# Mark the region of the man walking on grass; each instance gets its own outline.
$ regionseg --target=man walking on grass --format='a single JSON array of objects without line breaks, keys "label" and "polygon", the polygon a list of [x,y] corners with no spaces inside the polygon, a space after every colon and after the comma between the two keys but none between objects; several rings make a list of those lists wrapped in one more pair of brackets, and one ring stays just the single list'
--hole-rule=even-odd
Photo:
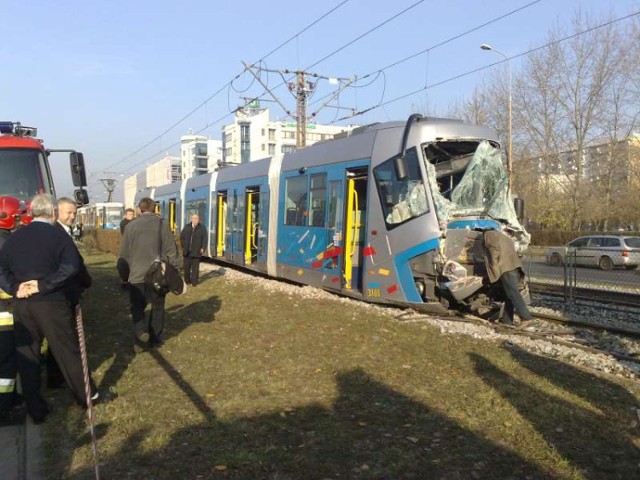
[{"label": "man walking on grass", "polygon": [[[158,347],[164,343],[163,333],[165,310],[165,295],[159,293],[145,284],[144,277],[158,255],[160,236],[160,246],[161,258],[167,261],[178,269],[179,263],[176,243],[168,225],[160,220],[154,213],[155,203],[151,198],[144,198],[139,201],[140,216],[126,226],[121,244],[119,263],[125,262],[128,267],[128,277],[131,312],[134,326],[135,346],[137,350],[149,347]],[[145,308],[150,303],[152,309],[148,318],[145,314]]]}]

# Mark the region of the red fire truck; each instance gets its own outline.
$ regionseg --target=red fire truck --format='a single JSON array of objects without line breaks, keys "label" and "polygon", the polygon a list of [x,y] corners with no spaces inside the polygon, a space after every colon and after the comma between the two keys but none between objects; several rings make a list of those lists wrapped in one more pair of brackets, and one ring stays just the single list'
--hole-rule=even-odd
[{"label": "red fire truck", "polygon": [[29,208],[30,198],[39,193],[47,193],[55,196],[55,191],[48,160],[51,153],[56,152],[69,152],[73,185],[80,188],[73,192],[75,199],[79,206],[89,203],[87,191],[82,188],[87,185],[83,154],[72,150],[61,150],[45,149],[41,140],[35,138],[38,132],[35,128],[23,126],[18,122],[0,122],[0,229],[12,230],[31,221]]}]

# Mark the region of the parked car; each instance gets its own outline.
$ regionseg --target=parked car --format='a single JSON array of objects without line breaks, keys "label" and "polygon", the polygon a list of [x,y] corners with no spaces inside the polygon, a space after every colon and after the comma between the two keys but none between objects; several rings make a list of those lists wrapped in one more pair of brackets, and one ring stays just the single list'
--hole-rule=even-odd
[{"label": "parked car", "polygon": [[623,267],[627,269],[636,269],[640,263],[640,237],[636,236],[612,235],[591,235],[577,238],[562,247],[552,247],[546,250],[546,261],[551,265],[563,265],[565,261],[572,262],[574,257],[576,266],[583,266],[598,267],[604,270],[610,270],[616,267]]}]

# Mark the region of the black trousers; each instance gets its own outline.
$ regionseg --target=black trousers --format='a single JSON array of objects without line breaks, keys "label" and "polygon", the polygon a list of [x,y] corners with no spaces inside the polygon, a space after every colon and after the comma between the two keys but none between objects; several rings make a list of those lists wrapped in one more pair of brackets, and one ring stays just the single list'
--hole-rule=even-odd
[{"label": "black trousers", "polygon": [[4,305],[4,300],[0,300],[0,414],[5,413],[13,406],[16,394],[15,388],[16,370],[16,356],[13,318],[8,312],[8,305]]},{"label": "black trousers", "polygon": [[520,279],[520,275],[518,270],[513,270],[508,272],[503,273],[500,278],[500,282],[506,297],[504,313],[502,319],[503,323],[509,324],[513,323],[514,311],[524,320],[530,320],[533,318],[518,288],[518,284]]},{"label": "black trousers", "polygon": [[197,285],[199,281],[199,266],[201,258],[197,257],[184,256],[184,270],[185,282],[188,284]]},{"label": "black trousers", "polygon": [[[149,333],[151,338],[157,340],[161,340],[164,326],[165,306],[165,296],[159,294],[143,283],[139,284],[131,284],[129,290],[131,311],[134,327],[134,332],[137,337],[143,333]],[[145,308],[150,303],[151,305],[151,311],[148,317],[145,314]]]},{"label": "black trousers", "polygon": [[[64,377],[56,359],[52,352],[52,349],[49,347],[46,352],[45,361],[47,381],[47,387],[52,388],[59,388],[63,386],[65,382]],[[75,319],[75,309],[76,305],[70,305],[71,314]],[[77,334],[77,327],[74,321],[74,329],[76,329],[76,336]]]},{"label": "black trousers", "polygon": [[[75,326],[75,320],[67,303],[63,301],[37,301],[15,300],[14,305],[14,314],[18,372],[20,376],[24,397],[29,413],[33,416],[45,416],[48,410],[47,404],[41,395],[40,364],[40,351],[43,338],[47,338],[51,351],[57,360],[62,374],[78,403],[85,405],[86,400],[79,344]],[[91,380],[91,393],[96,392],[95,386]]]}]

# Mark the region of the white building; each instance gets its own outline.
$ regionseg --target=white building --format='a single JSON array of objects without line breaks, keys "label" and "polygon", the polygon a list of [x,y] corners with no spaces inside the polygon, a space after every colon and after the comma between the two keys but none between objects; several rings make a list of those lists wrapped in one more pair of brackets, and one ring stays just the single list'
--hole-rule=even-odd
[{"label": "white building", "polygon": [[146,178],[146,171],[129,176],[125,179],[124,184],[124,208],[135,208],[135,196],[138,191],[143,189],[147,187]]},{"label": "white building", "polygon": [[146,167],[146,187],[157,187],[171,183],[176,182],[181,180],[181,161],[179,157],[169,156],[168,155],[160,160]]},{"label": "white building", "polygon": [[181,178],[184,179],[214,171],[222,159],[222,142],[219,140],[213,140],[203,135],[194,135],[190,133],[181,137],[181,155],[180,159],[181,165]]},{"label": "white building", "polygon": [[[269,109],[250,108],[243,111],[236,112],[234,123],[222,127],[223,161],[229,163],[245,163],[268,157],[277,157],[296,150],[296,122],[269,121]],[[319,141],[332,139],[335,134],[352,130],[355,126],[336,126],[316,124],[307,124],[306,144],[308,146]]]}]

